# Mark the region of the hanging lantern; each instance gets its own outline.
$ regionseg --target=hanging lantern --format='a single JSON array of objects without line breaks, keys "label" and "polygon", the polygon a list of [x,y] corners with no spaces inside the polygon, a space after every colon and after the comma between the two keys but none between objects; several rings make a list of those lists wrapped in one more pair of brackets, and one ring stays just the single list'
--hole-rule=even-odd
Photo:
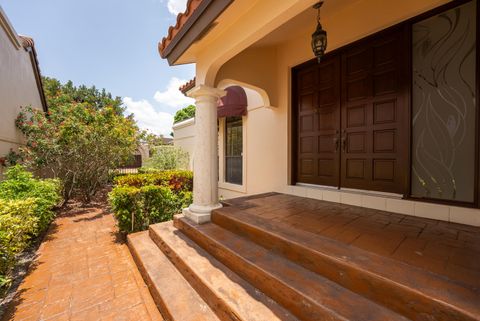
[{"label": "hanging lantern", "polygon": [[318,10],[317,13],[317,27],[315,31],[312,35],[312,40],[311,44],[314,55],[318,58],[318,63],[320,63],[323,56],[327,47],[327,34],[325,30],[324,31],[320,22],[320,7],[322,6],[323,2],[324,1],[321,1],[314,5],[313,8]]}]

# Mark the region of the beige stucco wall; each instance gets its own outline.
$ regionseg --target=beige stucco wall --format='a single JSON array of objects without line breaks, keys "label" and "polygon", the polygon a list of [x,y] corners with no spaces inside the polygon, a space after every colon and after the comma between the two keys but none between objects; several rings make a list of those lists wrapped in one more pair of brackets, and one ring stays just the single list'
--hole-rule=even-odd
[{"label": "beige stucco wall", "polygon": [[[5,17],[3,12],[0,7],[0,113],[0,157],[2,157],[12,149],[16,150],[23,142],[23,138],[21,134],[15,127],[14,121],[18,114],[21,106],[26,106],[30,105],[36,108],[43,109],[42,104],[37,85],[30,55],[24,48],[19,45],[18,37]],[[2,170],[0,167],[0,174]]]},{"label": "beige stucco wall", "polygon": [[[426,217],[480,226],[480,210],[402,200],[400,195],[383,195],[366,191],[339,190],[324,188],[290,185],[290,135],[291,69],[296,66],[313,58],[310,46],[311,33],[314,27],[314,23],[312,29],[300,32],[282,42],[272,44],[268,41],[264,42],[269,45],[254,45],[244,50],[227,62],[219,69],[214,82],[217,87],[225,79],[229,79],[252,84],[266,91],[274,107],[262,107],[249,112],[244,125],[244,155],[246,178],[243,188],[225,188],[220,180],[219,195],[227,198],[272,191],[282,192],[354,205],[386,210],[410,215]],[[360,0],[356,1],[345,1],[346,5],[338,7],[331,16],[323,15],[322,22],[329,35],[329,50],[333,50],[448,2],[443,0],[409,0],[399,1]]]},{"label": "beige stucco wall", "polygon": [[179,147],[185,151],[189,154],[189,169],[193,169],[193,164],[195,140],[195,120],[196,119],[192,118],[178,123],[173,126],[173,146]]},{"label": "beige stucco wall", "polygon": [[[297,30],[297,34],[285,33],[285,40],[279,39],[278,33],[266,41],[261,40],[256,44],[244,50],[224,64],[217,72],[214,84],[218,86],[225,79],[231,79],[256,86],[266,91],[274,108],[261,108],[249,113],[245,149],[247,161],[247,180],[246,193],[266,192],[273,189],[284,190],[290,182],[290,144],[289,129],[291,91],[290,77],[291,68],[313,58],[310,44],[311,34],[316,24],[313,19],[311,29]],[[322,23],[328,32],[329,42],[328,50],[333,50],[381,30],[447,2],[443,0],[410,0],[398,1],[359,0],[355,1],[343,1],[344,5],[339,5],[329,12],[326,3],[325,12],[322,16]],[[197,70],[208,69],[197,66]],[[261,12],[251,13],[261,16]]]}]

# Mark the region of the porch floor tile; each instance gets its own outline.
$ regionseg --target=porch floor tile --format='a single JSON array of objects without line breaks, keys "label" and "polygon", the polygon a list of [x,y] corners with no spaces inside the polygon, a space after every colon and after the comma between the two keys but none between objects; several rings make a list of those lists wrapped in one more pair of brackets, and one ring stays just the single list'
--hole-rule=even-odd
[{"label": "porch floor tile", "polygon": [[143,280],[138,271],[127,247],[118,236],[113,216],[99,208],[88,208],[80,210],[71,210],[58,217],[52,226],[37,253],[38,257],[32,265],[28,274],[18,289],[16,297],[5,314],[3,320],[147,320],[158,321],[163,320],[157,309]]},{"label": "porch floor tile", "polygon": [[471,287],[480,288],[480,228],[466,225],[404,215],[377,210],[318,200],[283,194],[270,193],[263,195],[236,199],[229,201],[233,205],[244,209],[245,213],[284,223],[294,228],[337,240],[346,244],[413,265],[447,277],[453,280],[461,282]]}]

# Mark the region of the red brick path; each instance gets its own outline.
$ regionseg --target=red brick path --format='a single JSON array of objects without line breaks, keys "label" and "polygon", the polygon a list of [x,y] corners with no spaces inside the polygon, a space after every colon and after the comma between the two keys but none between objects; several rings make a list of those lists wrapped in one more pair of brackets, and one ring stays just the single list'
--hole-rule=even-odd
[{"label": "red brick path", "polygon": [[117,238],[115,223],[112,215],[104,212],[99,207],[80,210],[72,210],[57,218],[38,252],[39,256],[31,268],[30,273],[19,287],[17,296],[4,320],[141,320],[162,320],[160,315],[135,265],[126,245]]}]

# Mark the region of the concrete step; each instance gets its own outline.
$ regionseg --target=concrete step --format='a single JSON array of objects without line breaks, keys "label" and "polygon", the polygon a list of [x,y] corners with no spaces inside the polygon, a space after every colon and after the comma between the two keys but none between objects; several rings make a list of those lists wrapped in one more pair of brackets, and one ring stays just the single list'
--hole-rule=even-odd
[{"label": "concrete step", "polygon": [[329,280],[249,240],[211,223],[197,225],[182,217],[176,217],[175,226],[229,268],[282,305],[301,320],[353,320],[357,321],[392,320],[407,320],[404,317],[357,294],[352,292]]},{"label": "concrete step", "polygon": [[217,225],[277,253],[290,260],[346,288],[412,319],[423,320],[480,320],[480,294],[475,290],[428,271],[345,244],[338,241],[307,232],[298,230],[286,224],[251,215],[233,207],[228,207],[213,211],[212,216],[212,222]]},{"label": "concrete step", "polygon": [[217,321],[219,320],[217,316],[190,285],[175,267],[151,239],[147,231],[128,235],[128,245],[135,261],[144,279],[147,284],[157,306],[165,319],[173,321],[196,321],[200,320]]},{"label": "concrete step", "polygon": [[290,313],[260,291],[234,273],[174,227],[172,221],[158,224],[151,225],[149,231],[151,238],[174,265],[177,269],[217,315],[221,320],[238,321],[256,321],[297,320]]}]

